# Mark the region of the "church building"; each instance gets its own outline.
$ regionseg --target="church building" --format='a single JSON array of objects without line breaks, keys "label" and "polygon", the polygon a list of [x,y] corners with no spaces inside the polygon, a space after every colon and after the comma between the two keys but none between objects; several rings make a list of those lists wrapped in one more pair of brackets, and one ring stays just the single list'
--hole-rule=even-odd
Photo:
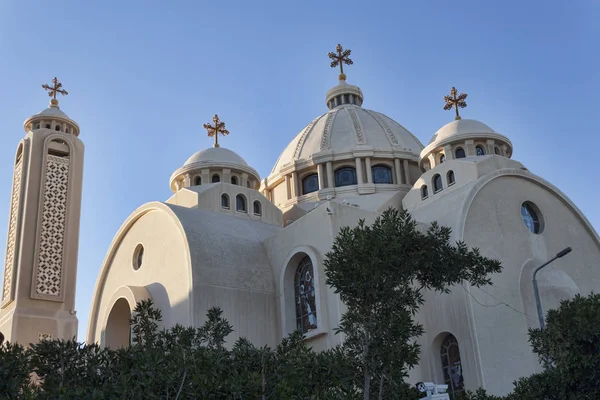
[{"label": "church building", "polygon": [[[428,293],[418,318],[426,333],[418,339],[422,350],[420,364],[411,371],[410,382],[429,381],[448,384],[450,393],[482,387],[497,395],[509,392],[515,379],[542,370],[528,343],[527,328],[539,326],[532,280],[534,270],[569,245],[573,253],[557,259],[536,274],[543,311],[557,307],[561,300],[588,293],[600,285],[600,239],[588,220],[560,190],[512,158],[513,150],[509,132],[499,133],[480,121],[460,118],[459,109],[466,107],[465,96],[453,88],[443,104],[456,118],[438,130],[424,146],[414,134],[387,115],[362,107],[365,98],[360,87],[349,84],[341,66],[352,64],[349,51],[339,46],[330,55],[332,67],[340,67],[339,82],[325,94],[326,111],[308,123],[282,152],[268,176],[263,178],[236,153],[219,145],[219,136],[230,134],[217,115],[204,126],[215,145],[192,154],[170,177],[171,198],[149,202],[134,210],[115,235],[101,267],[91,306],[86,342],[115,347],[130,343],[129,318],[137,302],[150,298],[163,313],[163,326],[202,326],[208,309],[218,305],[235,330],[229,338],[230,344],[242,335],[258,346],[276,346],[281,339],[298,328],[315,351],[330,348],[342,340],[334,332],[346,307],[326,284],[323,261],[340,229],[364,219],[369,223],[389,207],[407,210],[424,228],[434,221],[453,229],[452,241],[462,240],[503,264],[503,272],[492,277],[493,285],[479,289],[466,284],[455,286],[449,294]],[[8,339],[28,343],[44,336],[71,337],[76,331],[77,319],[72,315],[75,286],[83,146],[78,137],[79,127],[60,110],[54,98],[49,108],[25,121],[26,136],[17,147],[0,320],[0,329]]]}]

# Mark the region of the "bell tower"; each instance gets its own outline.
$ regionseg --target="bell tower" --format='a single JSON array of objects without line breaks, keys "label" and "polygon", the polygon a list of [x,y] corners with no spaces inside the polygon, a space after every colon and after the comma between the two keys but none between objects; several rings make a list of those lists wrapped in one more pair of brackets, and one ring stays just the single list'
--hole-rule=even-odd
[{"label": "bell tower", "polygon": [[42,85],[52,98],[48,108],[28,118],[24,124],[26,136],[19,142],[13,164],[13,179],[2,290],[0,302],[0,331],[8,341],[27,345],[46,338],[73,339],[77,334],[78,322],[75,312],[75,297],[84,151],[84,145],[78,138],[80,131],[78,124],[72,120],[59,108],[57,94],[68,95],[55,77],[52,86]]}]

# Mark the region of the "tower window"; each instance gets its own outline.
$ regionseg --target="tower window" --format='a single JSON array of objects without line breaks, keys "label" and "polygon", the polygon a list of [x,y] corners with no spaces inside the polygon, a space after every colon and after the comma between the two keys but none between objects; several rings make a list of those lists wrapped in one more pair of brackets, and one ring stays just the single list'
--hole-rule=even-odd
[{"label": "tower window", "polygon": [[236,210],[239,212],[247,212],[247,206],[246,199],[243,195],[239,194],[236,197]]},{"label": "tower window", "polygon": [[231,208],[230,207],[230,204],[229,197],[227,194],[223,193],[221,196],[221,204],[222,208],[227,209]]},{"label": "tower window", "polygon": [[464,158],[466,157],[465,152],[463,148],[457,148],[455,152],[455,156],[458,160],[460,158]]},{"label": "tower window", "polygon": [[476,154],[477,156],[481,156],[485,155],[485,152],[482,146],[476,146]]},{"label": "tower window", "polygon": [[349,104],[350,102],[349,103],[349,98],[348,94],[344,94],[343,97],[343,104]]},{"label": "tower window", "polygon": [[455,182],[455,176],[453,171],[451,170],[450,169],[447,173],[447,180],[448,186],[453,185]]},{"label": "tower window", "polygon": [[60,131],[60,126],[58,125],[55,126],[55,131]]},{"label": "tower window", "polygon": [[51,129],[51,125],[50,124],[46,124],[45,127],[47,129]]},{"label": "tower window", "polygon": [[201,185],[201,178],[200,176],[196,176],[194,179],[194,185],[197,186]]},{"label": "tower window", "polygon": [[372,177],[373,179],[373,183],[378,184],[393,184],[392,172],[391,168],[387,166],[383,165],[376,165],[371,168]]},{"label": "tower window", "polygon": [[494,153],[497,155],[501,155],[501,151],[500,151],[499,147],[495,146],[494,149]]},{"label": "tower window", "polygon": [[428,190],[427,185],[423,185],[421,188],[421,194],[422,200],[426,199],[428,196]]},{"label": "tower window", "polygon": [[253,204],[254,214],[258,216],[262,215],[262,206],[260,202],[261,201],[255,200]]},{"label": "tower window", "polygon": [[445,339],[441,346],[440,353],[442,364],[444,378],[444,382],[448,385],[448,392],[453,395],[455,395],[464,391],[464,385],[460,353],[458,343],[455,337],[450,333]]},{"label": "tower window", "polygon": [[319,190],[318,178],[318,174],[313,173],[303,178],[302,183],[302,193],[304,194],[308,194]]},{"label": "tower window", "polygon": [[220,176],[218,174],[214,174],[212,177],[211,181],[212,183],[216,183],[220,182]]},{"label": "tower window", "polygon": [[440,175],[439,174],[435,174],[432,180],[432,181],[434,189],[434,193],[436,193],[442,190],[443,188],[442,179]]},{"label": "tower window", "polygon": [[446,158],[444,154],[441,154],[439,158],[439,163],[441,164],[445,162]]},{"label": "tower window", "polygon": [[335,174],[335,187],[339,187],[351,185],[356,185],[357,181],[356,170],[351,167],[344,167],[335,171],[334,176]]},{"label": "tower window", "polygon": [[231,176],[231,184],[236,185],[238,185],[238,180],[237,176]]}]

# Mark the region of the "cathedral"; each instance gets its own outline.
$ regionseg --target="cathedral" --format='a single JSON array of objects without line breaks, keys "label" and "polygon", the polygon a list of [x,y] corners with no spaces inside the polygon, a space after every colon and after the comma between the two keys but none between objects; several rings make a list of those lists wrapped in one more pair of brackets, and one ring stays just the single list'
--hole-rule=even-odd
[{"label": "cathedral", "polygon": [[[513,150],[509,132],[499,133],[481,121],[461,118],[459,110],[466,106],[466,95],[453,88],[441,105],[455,117],[422,144],[413,133],[387,115],[363,107],[364,95],[360,88],[348,82],[342,66],[352,64],[349,51],[339,46],[330,55],[332,67],[340,67],[339,81],[325,94],[325,112],[305,125],[282,152],[268,176],[263,178],[239,155],[219,144],[229,132],[216,114],[204,127],[215,145],[192,154],[170,176],[171,197],[163,201],[151,201],[134,210],[117,231],[100,268],[90,310],[86,341],[114,348],[130,343],[129,318],[137,302],[150,298],[163,314],[163,326],[202,326],[208,309],[218,305],[234,328],[230,343],[243,336],[258,346],[274,346],[293,330],[301,329],[309,346],[320,351],[339,344],[342,336],[333,333],[346,307],[326,283],[323,261],[340,229],[364,219],[369,223],[389,207],[406,209],[425,229],[433,220],[452,229],[452,240],[461,240],[502,263],[504,271],[493,276],[493,286],[477,288],[465,284],[455,286],[450,294],[428,293],[418,318],[426,333],[418,339],[422,350],[420,364],[410,372],[409,382],[428,381],[448,384],[450,393],[483,387],[495,395],[509,392],[515,379],[542,370],[528,343],[527,328],[539,327],[537,303],[546,311],[576,294],[587,294],[600,285],[597,261],[600,257],[600,238],[584,215],[559,189],[512,158]],[[13,165],[13,183],[0,313],[0,330],[8,340],[27,344],[46,338],[71,338],[77,334],[74,306],[84,147],[79,137],[80,127],[59,108],[57,94],[67,94],[55,78],[53,86],[44,85],[52,97],[50,107],[24,121],[25,135],[18,145]],[[536,290],[532,282],[535,269],[553,260],[537,273]]]}]

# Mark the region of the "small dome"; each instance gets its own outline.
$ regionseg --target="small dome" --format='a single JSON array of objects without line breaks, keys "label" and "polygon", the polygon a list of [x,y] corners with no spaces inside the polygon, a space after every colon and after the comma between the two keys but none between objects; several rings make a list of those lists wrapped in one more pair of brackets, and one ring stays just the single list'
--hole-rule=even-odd
[{"label": "small dome", "polygon": [[328,112],[316,118],[294,138],[281,154],[271,173],[276,173],[288,165],[293,164],[295,160],[306,160],[312,158],[314,154],[324,151],[335,153],[351,152],[357,148],[371,148],[376,152],[382,152],[389,156],[390,152],[404,152],[408,155],[418,156],[423,146],[415,136],[397,122],[383,114],[351,104],[345,104],[333,108]]},{"label": "small dome", "polygon": [[[42,128],[51,121],[55,121],[57,126],[58,125],[66,124],[67,129],[65,132],[71,133],[78,137],[80,130],[79,125],[65,114],[59,107],[57,99],[52,99],[49,107],[30,117],[24,122],[24,127],[26,132],[30,129],[37,129],[34,127]],[[40,121],[45,121],[44,126],[40,126]]]},{"label": "small dome", "polygon": [[32,116],[31,118],[45,117],[52,118],[60,118],[70,120],[70,118],[58,107],[53,107],[51,106],[47,108]]},{"label": "small dome", "polygon": [[470,119],[462,119],[450,122],[438,130],[431,139],[428,144],[431,144],[435,142],[440,142],[455,136],[465,135],[497,133],[492,128],[481,122]]},{"label": "small dome", "polygon": [[228,149],[221,147],[215,147],[202,150],[193,155],[185,162],[184,167],[189,165],[198,163],[209,164],[220,164],[225,165],[230,164],[232,165],[248,167],[248,164],[236,153]]}]

